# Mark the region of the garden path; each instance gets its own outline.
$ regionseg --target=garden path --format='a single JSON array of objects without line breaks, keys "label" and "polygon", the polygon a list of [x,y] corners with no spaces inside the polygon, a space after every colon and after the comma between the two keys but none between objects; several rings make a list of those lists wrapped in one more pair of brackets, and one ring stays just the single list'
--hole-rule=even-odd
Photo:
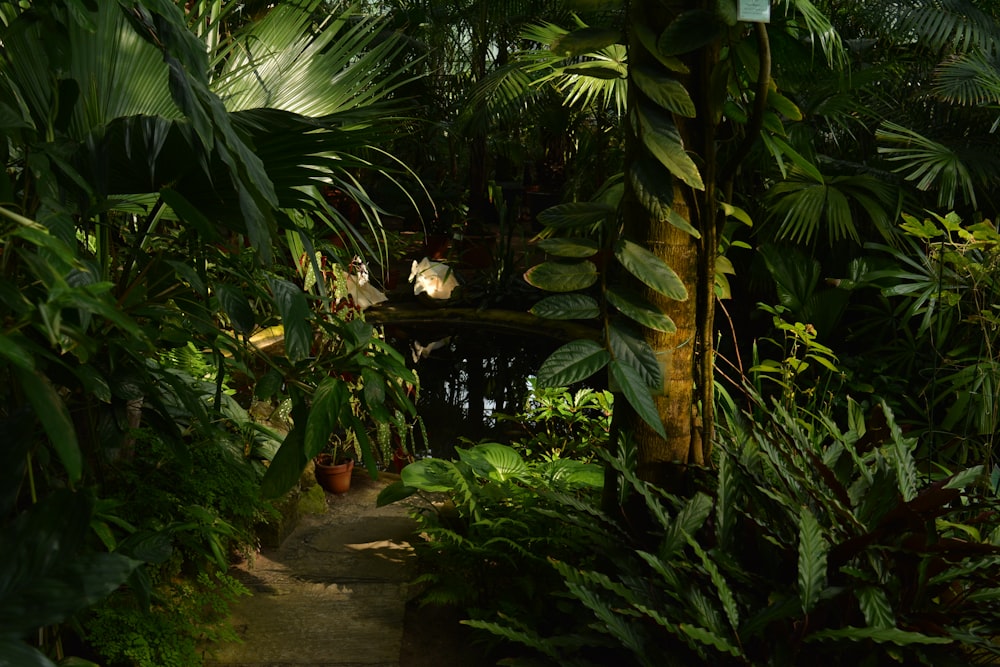
[{"label": "garden path", "polygon": [[426,612],[406,604],[415,591],[411,583],[416,574],[412,544],[415,526],[405,502],[378,508],[374,500],[390,479],[373,480],[363,472],[355,472],[350,492],[339,496],[327,494],[328,513],[305,516],[278,549],[263,549],[252,561],[238,566],[234,573],[254,594],[241,600],[232,611],[231,619],[243,643],[217,646],[205,664],[210,667],[440,667],[472,665],[480,661],[476,655],[463,655],[471,649],[454,617],[439,611]]}]

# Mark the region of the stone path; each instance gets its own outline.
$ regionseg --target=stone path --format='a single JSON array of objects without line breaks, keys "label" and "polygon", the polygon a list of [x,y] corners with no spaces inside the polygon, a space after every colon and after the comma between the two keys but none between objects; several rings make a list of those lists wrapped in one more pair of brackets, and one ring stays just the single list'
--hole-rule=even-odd
[{"label": "stone path", "polygon": [[[409,584],[416,574],[411,542],[415,525],[405,504],[400,503],[381,508],[375,506],[376,495],[392,480],[373,480],[363,473],[354,475],[351,491],[341,496],[326,495],[330,511],[321,515],[304,515],[296,529],[275,549],[265,549],[251,562],[240,566],[234,573],[254,594],[240,601],[232,613],[232,621],[244,643],[218,646],[205,665],[217,667],[417,667],[418,662],[401,663]],[[465,664],[444,658],[425,664],[446,666]]]}]

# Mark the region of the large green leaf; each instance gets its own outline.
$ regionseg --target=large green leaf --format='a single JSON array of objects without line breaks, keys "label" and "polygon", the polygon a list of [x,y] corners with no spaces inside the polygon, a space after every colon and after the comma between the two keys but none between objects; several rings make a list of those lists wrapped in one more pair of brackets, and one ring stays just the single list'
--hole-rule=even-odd
[{"label": "large green leaf", "polygon": [[615,359],[633,368],[651,390],[660,390],[663,385],[663,379],[662,370],[657,360],[655,352],[646,341],[613,322],[609,329],[609,340],[612,353]]},{"label": "large green leaf", "polygon": [[660,35],[657,44],[659,50],[663,55],[671,56],[689,53],[718,39],[724,34],[726,27],[725,21],[714,12],[706,9],[694,9],[682,13],[675,18]]},{"label": "large green leaf", "polygon": [[798,569],[798,589],[803,613],[808,614],[816,604],[825,586],[827,575],[827,553],[830,546],[823,536],[821,528],[811,511],[804,506],[800,511],[799,524]]},{"label": "large green leaf", "polygon": [[634,292],[619,288],[609,288],[605,294],[609,303],[631,319],[648,328],[668,333],[676,333],[676,325],[668,316]]},{"label": "large green leaf", "polygon": [[21,386],[68,475],[71,482],[77,482],[82,476],[82,456],[75,430],[68,408],[47,377],[36,371],[14,366],[14,370]]},{"label": "large green leaf", "polygon": [[671,119],[650,104],[640,102],[636,114],[639,136],[646,149],[674,175],[691,187],[700,190],[705,188],[700,172],[694,162],[685,150],[679,132]]},{"label": "large green leaf", "polygon": [[906,631],[895,628],[861,628],[848,626],[843,628],[822,630],[806,636],[805,641],[845,640],[854,641],[873,641],[877,643],[891,643],[901,646],[912,644],[951,644],[956,640],[949,636],[932,636],[916,632]]},{"label": "large green leaf", "polygon": [[693,119],[697,113],[694,103],[687,90],[681,82],[674,78],[664,74],[659,70],[648,67],[633,67],[630,72],[632,79],[641,91],[653,102],[670,112]]},{"label": "large green leaf", "polygon": [[628,365],[617,360],[612,360],[609,365],[611,376],[626,399],[640,417],[661,437],[666,437],[664,426],[660,418],[651,394],[643,379],[635,369]]},{"label": "large green leaf", "polygon": [[528,270],[524,275],[524,280],[536,288],[556,292],[569,292],[587,288],[594,284],[598,278],[597,268],[591,261],[569,263],[559,262],[544,262]]},{"label": "large green leaf", "polygon": [[577,340],[566,344],[554,351],[543,363],[539,369],[537,376],[538,387],[560,387],[567,386],[591,376],[605,366],[611,358],[609,353],[598,342],[587,340]]},{"label": "large green leaf", "polygon": [[615,248],[615,256],[622,265],[632,275],[655,291],[670,298],[681,301],[686,300],[688,296],[687,291],[683,283],[677,275],[664,261],[648,250],[628,240],[621,240]]},{"label": "large green leaf", "polygon": [[604,224],[615,214],[616,208],[610,204],[599,202],[572,202],[551,207],[539,213],[538,218],[539,223],[548,228],[563,229],[586,229]]},{"label": "large green leaf", "polygon": [[304,400],[299,395],[293,395],[291,416],[294,426],[285,437],[273,458],[269,463],[261,483],[261,493],[266,498],[275,498],[280,497],[296,485],[308,460],[305,454],[304,443],[305,426],[308,420],[309,412]]},{"label": "large green leaf", "polygon": [[466,450],[460,448],[456,450],[461,460],[470,465],[475,473],[481,477],[501,481],[522,476],[527,473],[528,468],[520,454],[509,446],[498,443],[482,443],[470,449]]},{"label": "large green leaf", "polygon": [[215,288],[220,305],[232,324],[235,331],[241,334],[249,334],[253,332],[256,321],[254,313],[247,298],[239,288],[222,283],[216,283]]},{"label": "large green leaf", "polygon": [[284,330],[284,339],[286,355],[294,362],[301,360],[309,356],[312,338],[312,331],[310,323],[311,312],[305,294],[297,285],[282,279],[271,279],[270,284],[277,309],[282,319]]},{"label": "large green leaf", "polygon": [[591,297],[580,294],[559,294],[542,299],[531,308],[530,312],[538,317],[561,320],[582,319],[592,319],[598,317],[600,313],[600,309],[596,301]]},{"label": "large green leaf", "polygon": [[404,485],[425,491],[434,492],[445,492],[453,490],[462,477],[452,462],[434,458],[419,460],[406,466],[401,472],[401,480]]},{"label": "large green leaf", "polygon": [[538,243],[538,247],[545,251],[546,253],[560,257],[575,258],[583,258],[590,257],[596,254],[599,249],[599,245],[596,240],[585,238],[578,238],[574,237],[568,238],[553,237],[544,239]]},{"label": "large green leaf", "polygon": [[304,434],[304,457],[308,460],[318,455],[324,449],[328,442],[331,434],[340,421],[343,410],[349,399],[349,391],[345,382],[339,378],[331,377],[325,377],[314,391]]}]

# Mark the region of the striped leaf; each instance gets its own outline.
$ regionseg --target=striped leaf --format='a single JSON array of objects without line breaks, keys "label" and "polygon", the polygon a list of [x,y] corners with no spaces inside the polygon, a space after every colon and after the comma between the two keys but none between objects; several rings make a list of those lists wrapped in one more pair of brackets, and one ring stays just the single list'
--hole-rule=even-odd
[{"label": "striped leaf", "polygon": [[827,555],[829,548],[829,543],[824,539],[821,528],[816,519],[808,508],[803,507],[800,513],[799,526],[798,571],[798,584],[800,600],[803,612],[808,614],[815,605],[826,583]]}]

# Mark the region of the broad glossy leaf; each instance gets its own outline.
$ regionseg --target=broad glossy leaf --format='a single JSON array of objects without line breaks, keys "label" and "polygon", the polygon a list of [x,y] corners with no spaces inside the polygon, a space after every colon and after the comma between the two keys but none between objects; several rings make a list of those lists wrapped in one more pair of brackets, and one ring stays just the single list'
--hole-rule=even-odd
[{"label": "broad glossy leaf", "polygon": [[403,500],[411,496],[419,490],[414,487],[406,486],[401,480],[393,483],[383,489],[376,498],[376,506],[381,507]]},{"label": "broad glossy leaf", "polygon": [[546,227],[560,229],[585,229],[606,223],[616,213],[616,208],[607,203],[595,202],[572,202],[551,207],[539,213],[538,218],[539,223]]},{"label": "broad glossy leaf", "polygon": [[555,262],[544,262],[528,270],[524,275],[524,280],[536,288],[556,292],[569,292],[587,288],[597,281],[598,275],[596,267],[591,261],[569,263]]},{"label": "broad glossy leaf", "polygon": [[202,212],[180,193],[170,188],[161,189],[160,195],[165,203],[171,208],[178,218],[194,227],[203,241],[211,242],[219,238],[217,225],[212,223]]},{"label": "broad glossy leaf", "polygon": [[622,37],[620,30],[603,27],[587,27],[568,33],[549,46],[551,51],[560,55],[573,57],[595,52],[621,41]]},{"label": "broad glossy leaf", "polygon": [[220,306],[229,318],[235,331],[241,334],[249,334],[255,329],[256,318],[247,298],[238,287],[218,283],[215,287]]},{"label": "broad glossy leaf", "polygon": [[401,472],[401,481],[407,486],[430,492],[445,492],[453,490],[463,478],[452,462],[434,458],[419,460],[406,466]]},{"label": "broad glossy leaf", "polygon": [[341,415],[349,399],[349,393],[346,383],[342,380],[332,377],[325,377],[315,389],[305,428],[304,439],[304,457],[308,461],[322,452],[329,440],[330,435],[341,419]]},{"label": "broad glossy leaf", "polygon": [[558,482],[572,487],[583,486],[598,489],[603,487],[604,479],[604,472],[601,466],[572,459],[556,459],[545,464],[539,469],[539,473],[554,482]]},{"label": "broad glossy leaf", "polygon": [[620,288],[610,288],[605,295],[609,303],[620,311],[626,316],[645,327],[667,333],[676,333],[676,327],[672,320],[665,314],[643,299],[636,293]]},{"label": "broad glossy leaf", "polygon": [[798,567],[798,590],[803,612],[808,615],[818,600],[827,580],[827,554],[830,544],[823,538],[822,530],[815,517],[808,508],[804,507],[800,511],[799,524]]},{"label": "broad glossy leaf", "polygon": [[293,395],[292,421],[295,425],[285,437],[273,459],[269,463],[261,483],[261,493],[266,498],[276,498],[281,496],[297,484],[308,459],[305,455],[304,444],[305,426],[308,420],[309,413],[304,401],[299,397]]},{"label": "broad glossy leaf", "polygon": [[616,247],[615,256],[626,270],[652,289],[663,295],[676,300],[682,301],[688,299],[687,291],[683,283],[674,271],[661,259],[648,250],[630,241],[622,240]]},{"label": "broad glossy leaf", "polygon": [[857,592],[858,602],[868,627],[877,628],[896,628],[896,620],[891,606],[884,591],[876,586],[860,586]]},{"label": "broad glossy leaf", "polygon": [[685,117],[693,118],[697,115],[694,103],[687,90],[681,82],[674,78],[666,75],[657,69],[643,66],[644,67],[633,68],[630,72],[632,79],[641,91],[652,101],[668,111]]},{"label": "broad glossy leaf", "polygon": [[609,365],[611,375],[626,399],[640,417],[661,437],[666,437],[665,429],[657,411],[651,394],[643,379],[635,369],[617,360],[612,360]]},{"label": "broad glossy leaf", "polygon": [[699,170],[684,148],[680,135],[671,119],[647,103],[640,103],[637,113],[639,128],[638,132],[643,144],[650,153],[674,175],[691,187],[700,190],[704,190],[704,184]]},{"label": "broad glossy leaf", "polygon": [[647,342],[616,324],[612,324],[609,330],[609,337],[611,349],[615,359],[626,364],[637,372],[650,390],[657,391],[663,388],[663,374],[655,353]]},{"label": "broad glossy leaf", "polygon": [[78,481],[82,474],[82,456],[71,416],[65,404],[47,377],[37,372],[15,366],[13,369],[21,386],[69,477],[72,482]]},{"label": "broad glossy leaf", "polygon": [[794,121],[801,121],[803,117],[801,110],[788,98],[774,90],[768,92],[767,103],[784,116]]},{"label": "broad glossy leaf", "polygon": [[589,377],[604,367],[611,358],[609,353],[597,342],[588,340],[577,340],[566,344],[554,351],[543,363],[539,369],[537,376],[538,387],[561,387],[569,385]]},{"label": "broad glossy leaf", "polygon": [[725,22],[713,12],[705,9],[694,9],[682,13],[675,18],[660,35],[657,44],[660,52],[669,56],[688,53],[706,45],[722,37],[726,28]]},{"label": "broad glossy leaf", "polygon": [[564,68],[563,73],[567,75],[572,75],[589,77],[607,80],[621,79],[625,77],[626,73],[620,69],[594,63],[589,63],[577,66]]},{"label": "broad glossy leaf", "polygon": [[599,245],[596,240],[584,238],[567,238],[554,237],[540,240],[538,246],[547,253],[560,257],[577,258],[584,258],[593,256],[599,249]]},{"label": "broad glossy leaf", "polygon": [[638,38],[643,47],[656,58],[658,62],[668,69],[682,74],[686,74],[690,73],[690,69],[680,58],[662,53],[657,44],[658,37],[646,24],[639,22],[632,22],[630,28]]},{"label": "broad glossy leaf", "polygon": [[498,443],[482,443],[468,450],[458,449],[456,450],[461,460],[469,464],[478,476],[501,481],[521,476],[527,472],[528,468],[520,454],[509,446]]},{"label": "broad glossy leaf", "polygon": [[56,667],[55,663],[37,650],[16,638],[0,637],[0,655],[4,660],[3,664],[20,667]]},{"label": "broad glossy leaf", "polygon": [[271,279],[270,284],[277,309],[282,319],[286,355],[291,361],[295,362],[308,357],[310,353],[312,333],[310,322],[311,313],[305,294],[297,285],[282,279]]},{"label": "broad glossy leaf", "polygon": [[596,301],[591,297],[580,294],[560,294],[544,298],[533,306],[529,311],[534,315],[549,319],[565,320],[578,319],[592,319],[598,317],[600,309]]}]

